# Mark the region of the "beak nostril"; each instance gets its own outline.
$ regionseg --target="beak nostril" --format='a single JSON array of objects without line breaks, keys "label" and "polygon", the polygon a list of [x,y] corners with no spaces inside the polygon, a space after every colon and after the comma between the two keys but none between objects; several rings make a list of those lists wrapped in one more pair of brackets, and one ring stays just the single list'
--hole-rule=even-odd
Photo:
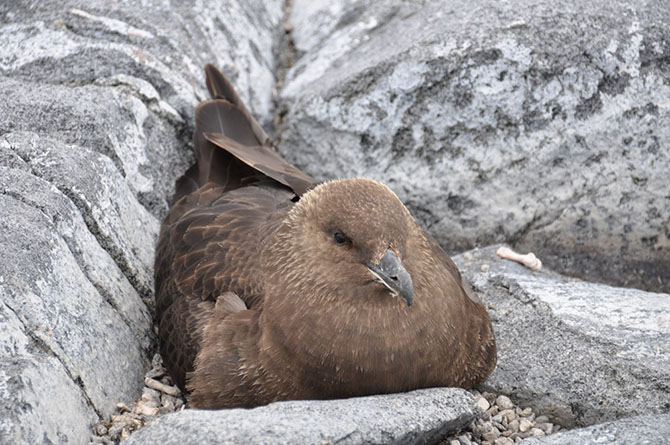
[{"label": "beak nostril", "polygon": [[389,278],[393,279],[391,280],[398,281],[398,276],[394,275]]}]

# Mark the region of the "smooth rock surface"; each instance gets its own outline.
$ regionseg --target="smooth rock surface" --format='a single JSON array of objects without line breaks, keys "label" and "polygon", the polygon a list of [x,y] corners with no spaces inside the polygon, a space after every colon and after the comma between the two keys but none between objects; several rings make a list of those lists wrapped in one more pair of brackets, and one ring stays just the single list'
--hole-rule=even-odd
[{"label": "smooth rock surface", "polygon": [[659,415],[637,416],[578,429],[561,432],[544,438],[530,438],[520,442],[524,445],[579,445],[602,444],[638,444],[659,445],[666,444],[670,435],[670,414]]},{"label": "smooth rock surface", "polygon": [[[552,422],[567,427],[590,425],[629,416],[644,414],[670,413],[670,334],[670,295],[584,282],[564,277],[545,269],[536,273],[512,261],[500,259],[495,253],[496,245],[454,257],[455,261],[486,304],[492,319],[498,347],[498,365],[483,387],[508,395],[521,406],[530,406],[549,417]],[[481,271],[483,263],[489,266],[486,272]]]},{"label": "smooth rock surface", "polygon": [[124,444],[160,444],[209,443],[237,444],[241,443],[304,444],[336,443],[341,444],[425,444],[436,443],[449,432],[457,430],[472,421],[478,411],[473,396],[462,389],[450,388],[433,388],[406,393],[326,401],[296,401],[278,402],[262,407],[251,409],[207,410],[187,410],[164,416],[133,434]]},{"label": "smooth rock surface", "polygon": [[510,242],[522,249],[531,248],[555,269],[597,281],[657,291],[670,289],[670,202],[665,171],[670,159],[667,144],[670,136],[670,9],[664,0],[649,0],[631,3],[623,0],[519,1],[478,0],[465,4],[456,1],[342,0],[325,3],[298,0],[292,1],[293,38],[300,57],[288,73],[282,95],[284,114],[280,150],[285,157],[318,178],[365,175],[388,183],[450,253],[498,242]]},{"label": "smooth rock surface", "polygon": [[276,41],[282,33],[283,1],[219,1],[215,2],[115,1],[96,2],[77,0],[32,2],[23,0],[0,3],[0,247],[0,443],[87,443],[91,425],[113,414],[117,402],[129,402],[140,397],[144,375],[155,347],[151,316],[153,301],[153,255],[160,222],[168,208],[175,181],[192,162],[190,143],[194,107],[207,96],[202,68],[205,63],[215,63],[234,81],[240,94],[263,123],[272,122]]}]

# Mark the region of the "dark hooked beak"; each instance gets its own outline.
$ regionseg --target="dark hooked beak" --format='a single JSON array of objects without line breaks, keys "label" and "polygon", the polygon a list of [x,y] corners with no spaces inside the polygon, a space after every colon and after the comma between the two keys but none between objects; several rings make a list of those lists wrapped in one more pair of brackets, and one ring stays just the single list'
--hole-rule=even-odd
[{"label": "dark hooked beak", "polygon": [[401,296],[406,302],[408,306],[412,306],[414,292],[412,279],[407,271],[403,266],[397,255],[392,250],[387,250],[378,264],[365,264],[372,273],[376,281],[384,285],[395,295]]}]

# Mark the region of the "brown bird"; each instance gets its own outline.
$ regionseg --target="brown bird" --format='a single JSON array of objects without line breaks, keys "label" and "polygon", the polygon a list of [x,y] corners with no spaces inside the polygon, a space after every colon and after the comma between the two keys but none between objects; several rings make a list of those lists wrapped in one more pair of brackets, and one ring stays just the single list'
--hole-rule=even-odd
[{"label": "brown bird", "polygon": [[213,98],[197,106],[194,145],[197,162],[178,182],[175,202],[163,224],[155,262],[157,316],[161,352],[168,370],[182,389],[187,389],[190,406],[204,408],[249,407],[287,399],[324,399],[406,391],[419,388],[442,386],[470,387],[486,379],[496,364],[496,347],[489,318],[481,301],[470,291],[451,259],[418,224],[391,189],[371,179],[344,179],[320,183],[280,158],[269,146],[267,137],[224,76],[210,65],[206,66],[207,86]]}]

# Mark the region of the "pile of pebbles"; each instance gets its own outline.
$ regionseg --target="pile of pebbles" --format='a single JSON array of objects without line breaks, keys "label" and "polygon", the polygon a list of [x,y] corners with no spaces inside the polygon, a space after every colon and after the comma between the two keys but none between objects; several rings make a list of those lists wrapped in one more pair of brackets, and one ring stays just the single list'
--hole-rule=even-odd
[{"label": "pile of pebbles", "polygon": [[122,403],[117,404],[117,413],[93,426],[93,434],[90,444],[101,445],[117,444],[122,440],[126,438],[133,432],[140,428],[159,416],[184,409],[185,401],[180,389],[175,385],[163,365],[162,360],[159,354],[155,354],[152,360],[152,367],[145,375],[145,385],[141,398],[133,403],[130,407]]},{"label": "pile of pebbles", "polygon": [[471,423],[466,429],[455,435],[449,436],[442,441],[442,445],[469,445],[473,444],[490,445],[512,445],[528,437],[540,437],[554,433],[561,429],[560,425],[555,425],[550,422],[547,416],[543,415],[537,416],[531,407],[522,408],[514,404],[509,397],[488,392],[481,393],[476,390],[471,390],[482,413],[479,418]]}]

